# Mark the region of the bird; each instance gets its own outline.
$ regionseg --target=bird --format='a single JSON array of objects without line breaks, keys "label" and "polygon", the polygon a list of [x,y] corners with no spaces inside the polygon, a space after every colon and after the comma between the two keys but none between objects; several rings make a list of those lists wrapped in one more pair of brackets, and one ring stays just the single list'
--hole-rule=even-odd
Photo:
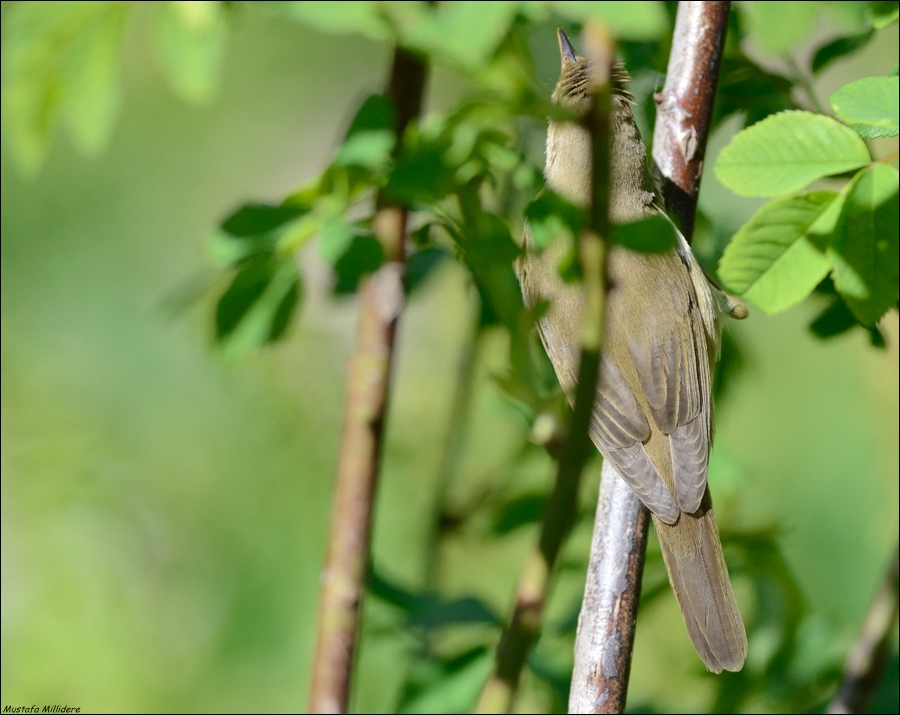
[{"label": "bird", "polygon": [[[709,454],[713,434],[712,371],[718,352],[723,316],[746,317],[746,307],[711,284],[677,227],[677,246],[663,253],[638,253],[615,243],[608,248],[605,326],[599,380],[588,433],[594,444],[650,511],[669,578],[684,619],[689,638],[707,669],[714,672],[741,670],[747,654],[747,637],[727,571],[707,481]],[[579,284],[563,281],[558,267],[569,249],[565,241],[553,241],[543,250],[538,250],[526,223],[522,254],[515,268],[527,307],[548,306],[537,321],[537,329],[560,383],[570,402],[574,400],[580,356],[580,326],[585,298]],[[614,60],[611,71],[609,219],[612,224],[625,224],[665,213],[660,187],[648,168],[645,149],[631,109],[634,98],[627,88],[631,78],[621,61]],[[545,184],[570,202],[587,208],[591,200],[591,136],[579,121],[551,118],[547,132]],[[592,103],[591,62],[577,55],[564,31],[558,30],[562,69],[552,99],[578,117],[586,115]]]}]

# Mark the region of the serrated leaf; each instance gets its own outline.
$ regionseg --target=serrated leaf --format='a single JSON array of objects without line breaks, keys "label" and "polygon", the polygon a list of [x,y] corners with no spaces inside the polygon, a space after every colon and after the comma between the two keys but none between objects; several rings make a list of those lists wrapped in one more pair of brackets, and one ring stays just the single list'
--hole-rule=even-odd
[{"label": "serrated leaf", "polygon": [[612,243],[622,245],[632,250],[643,253],[663,253],[672,249],[676,246],[677,238],[676,230],[670,221],[661,216],[653,216],[636,222],[614,226],[611,237]]},{"label": "serrated leaf", "polygon": [[763,206],[740,230],[726,249],[719,266],[719,276],[727,288],[742,296],[769,314],[783,310],[805,298],[828,273],[831,263],[826,248],[825,231],[813,233],[840,199],[840,195],[834,192],[821,191],[776,199]]},{"label": "serrated leaf", "polygon": [[215,320],[216,338],[222,350],[228,355],[234,357],[253,349],[275,341],[283,335],[295,310],[300,294],[300,278],[294,261],[285,259],[270,259],[249,264],[238,270],[228,287],[217,302]]},{"label": "serrated leaf", "polygon": [[797,190],[818,179],[862,167],[869,163],[870,156],[865,144],[855,132],[830,117],[801,111],[788,111],[770,117],[738,133],[721,152],[714,168],[717,178],[735,193],[746,196],[773,196]]},{"label": "serrated leaf", "polygon": [[2,102],[3,119],[12,136],[10,147],[21,169],[30,174],[35,173],[45,159],[58,123],[65,121],[77,147],[85,153],[95,154],[105,147],[111,135],[120,104],[119,69],[120,54],[128,4],[117,2],[13,3],[4,19],[2,51],[4,76]]},{"label": "serrated leaf", "polygon": [[811,69],[813,73],[818,73],[833,61],[854,53],[860,50],[875,36],[871,29],[860,33],[836,38],[818,47],[813,56],[811,63]]},{"label": "serrated leaf", "polygon": [[869,139],[886,136],[896,136],[900,127],[900,77],[866,77],[847,84],[832,94],[830,98],[831,105],[838,117],[848,124],[864,138]]},{"label": "serrated leaf", "polygon": [[783,0],[779,2],[764,2],[754,1],[743,6],[749,16],[749,24],[753,39],[761,48],[770,54],[778,56],[786,55],[809,34],[814,20],[819,10],[817,3]]},{"label": "serrated leaf", "polygon": [[619,38],[638,41],[657,39],[669,29],[669,19],[661,2],[581,2],[567,1],[546,3],[547,7],[555,13],[567,19],[582,23],[589,18],[600,18],[608,25],[615,36]]},{"label": "serrated leaf", "polygon": [[863,325],[870,326],[875,324],[889,308],[898,304],[898,174],[895,168],[882,164],[876,164],[859,175],[850,187],[831,245],[831,254],[835,265],[834,278],[835,286],[847,304]]},{"label": "serrated leaf", "polygon": [[162,70],[173,89],[185,102],[201,105],[210,102],[217,91],[228,31],[227,9],[224,2],[167,2],[157,4],[153,36],[156,53]]}]

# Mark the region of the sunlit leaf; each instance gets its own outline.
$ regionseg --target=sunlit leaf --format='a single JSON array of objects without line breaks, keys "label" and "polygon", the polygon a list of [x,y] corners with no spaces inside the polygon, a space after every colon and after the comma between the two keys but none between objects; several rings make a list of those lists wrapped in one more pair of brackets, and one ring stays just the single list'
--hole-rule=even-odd
[{"label": "sunlit leaf", "polygon": [[823,191],[793,196],[775,200],[763,206],[739,231],[724,253],[719,268],[719,275],[725,286],[749,300],[767,313],[774,313],[785,309],[805,298],[831,269],[831,261],[826,250],[828,225],[816,235],[812,229],[821,227],[821,221],[828,222],[828,213],[839,201],[839,193]]},{"label": "sunlit leaf", "polygon": [[832,94],[830,98],[831,105],[838,117],[848,124],[865,139],[897,135],[900,128],[900,78],[895,77],[866,77],[847,84]]},{"label": "sunlit leaf", "polygon": [[834,280],[836,288],[860,322],[868,326],[876,323],[890,307],[898,305],[898,174],[895,168],[882,164],[876,164],[859,175],[850,188],[832,242],[832,255],[835,267]]},{"label": "sunlit leaf", "polygon": [[480,67],[492,54],[507,33],[517,10],[517,3],[483,0],[462,0],[457,2],[441,3],[434,9],[422,4],[388,3],[385,8],[399,29],[401,42],[443,58],[454,64],[470,70]]},{"label": "sunlit leaf", "polygon": [[384,166],[389,159],[395,144],[394,123],[394,111],[389,101],[381,95],[372,95],[365,100],[357,112],[342,144],[339,148],[333,161],[334,166],[358,166],[374,170]]},{"label": "sunlit leaf", "polygon": [[669,22],[662,3],[658,2],[581,2],[567,1],[545,3],[547,8],[567,19],[582,23],[589,18],[597,18],[607,23],[613,33],[618,37],[631,40],[651,40],[659,38],[669,27]]},{"label": "sunlit leaf", "polygon": [[319,2],[303,1],[270,3],[271,6],[321,31],[339,34],[357,33],[373,39],[386,39],[391,36],[390,26],[384,17],[378,4],[367,0],[343,0],[339,2]]},{"label": "sunlit leaf", "polygon": [[573,204],[558,194],[549,189],[545,189],[526,207],[526,216],[533,243],[539,248],[546,248],[554,239],[568,237],[570,241],[575,236],[580,234],[586,223],[586,213],[584,209]]},{"label": "sunlit leaf", "polygon": [[715,165],[715,173],[721,182],[738,194],[748,196],[773,196],[802,188],[813,181],[826,176],[859,168],[869,163],[870,156],[865,144],[855,132],[830,117],[799,111],[788,111],[770,117],[738,133],[721,152]]},{"label": "sunlit leaf", "polygon": [[166,1],[157,4],[153,36],[156,51],[162,70],[175,92],[185,101],[196,104],[208,103],[217,91],[228,32],[227,6],[224,2],[196,2]]},{"label": "sunlit leaf", "polygon": [[119,2],[34,2],[12,4],[5,19],[2,54],[4,70],[2,111],[4,121],[14,139],[10,145],[21,168],[28,173],[34,173],[44,160],[59,121],[65,122],[77,147],[86,154],[95,155],[108,144],[120,105],[119,62],[128,4]]},{"label": "sunlit leaf", "polygon": [[346,252],[356,234],[354,226],[349,223],[343,215],[334,215],[326,219],[321,225],[318,244],[320,257],[334,265]]}]

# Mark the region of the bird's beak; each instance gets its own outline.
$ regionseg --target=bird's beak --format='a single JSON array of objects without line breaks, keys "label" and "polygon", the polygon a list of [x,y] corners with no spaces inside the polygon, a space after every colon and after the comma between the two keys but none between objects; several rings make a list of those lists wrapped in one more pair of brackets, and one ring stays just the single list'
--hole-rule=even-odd
[{"label": "bird's beak", "polygon": [[575,62],[578,60],[578,56],[565,32],[560,27],[557,30],[561,59],[561,65],[564,65],[568,62]]}]

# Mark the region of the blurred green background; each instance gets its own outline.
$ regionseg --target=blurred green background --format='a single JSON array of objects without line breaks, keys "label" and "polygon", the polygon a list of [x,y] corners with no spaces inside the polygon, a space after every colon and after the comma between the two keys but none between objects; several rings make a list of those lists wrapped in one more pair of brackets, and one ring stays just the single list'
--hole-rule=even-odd
[{"label": "blurred green background", "polygon": [[[2,151],[2,706],[61,703],[91,711],[296,711],[305,708],[314,633],[318,575],[324,551],[344,394],[344,375],[355,326],[355,301],[331,297],[329,270],[310,248],[301,256],[306,288],[299,318],[285,342],[238,362],[217,355],[212,340],[213,290],[185,310],[186,296],[219,280],[206,241],[222,217],[243,200],[275,198],[322,170],[362,97],[381,88],[388,70],[389,47],[356,37],[320,34],[276,15],[248,9],[235,14],[218,97],[202,109],[177,100],[155,65],[141,15],[129,26],[122,66],[123,106],[109,149],[94,159],[84,158],[60,135],[39,175],[26,179],[12,161],[5,131]],[[729,327],[745,362],[720,405],[710,477],[723,533],[773,532],[806,605],[791,668],[813,679],[841,664],[898,538],[898,320],[893,310],[882,323],[889,349],[876,352],[860,330],[823,344],[805,329],[821,307],[814,300],[774,318],[759,314]],[[465,448],[450,498],[460,512],[476,511],[447,541],[439,584],[424,584],[434,489],[460,361],[475,318],[475,298],[461,267],[445,261],[403,315],[374,538],[374,564],[380,575],[408,588],[438,587],[449,597],[476,595],[501,614],[507,611],[519,565],[537,532],[530,526],[493,539],[488,515],[477,516],[478,498],[545,491],[553,474],[549,457],[525,445],[525,420],[495,384],[506,365],[505,337],[490,331],[480,343]],[[674,599],[667,590],[640,613],[629,704],[643,710],[696,712],[711,708],[717,689],[689,645]],[[417,641],[389,603],[367,599],[353,709],[392,712],[416,659]],[[582,519],[570,543],[550,608],[550,624],[565,622],[577,607],[589,541],[590,519]],[[873,45],[823,74],[817,89],[822,98],[847,81],[896,62],[897,23]],[[762,624],[767,603],[756,603],[739,558],[733,567],[739,601],[751,628],[748,673],[770,658],[777,636]],[[734,231],[756,204],[735,199],[707,171],[701,205]],[[441,108],[467,90],[463,77],[439,66],[431,78],[429,108]],[[556,52],[552,25],[533,35],[541,83],[551,90]],[[540,653],[547,670],[564,673],[572,644],[548,627]],[[464,683],[429,702],[436,709],[462,708],[487,663],[482,658]],[[559,701],[544,681],[528,675],[521,709],[540,712]],[[778,693],[760,692],[745,708],[772,709]],[[593,462],[583,503],[590,513],[600,460]],[[713,140],[708,167],[727,138],[728,125]],[[646,579],[658,583],[662,568],[652,554]]]}]

